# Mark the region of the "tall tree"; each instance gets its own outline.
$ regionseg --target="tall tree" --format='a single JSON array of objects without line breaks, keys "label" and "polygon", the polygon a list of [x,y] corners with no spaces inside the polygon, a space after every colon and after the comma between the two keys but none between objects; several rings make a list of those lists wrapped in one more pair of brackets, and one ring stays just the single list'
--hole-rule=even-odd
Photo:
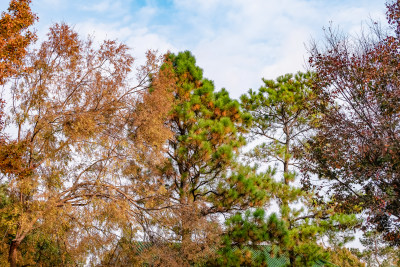
[{"label": "tall tree", "polygon": [[400,245],[400,214],[399,129],[400,111],[399,107],[400,85],[399,73],[400,63],[400,3],[396,1],[387,4],[387,17],[390,28],[383,32],[378,23],[371,25],[370,32],[364,33],[358,38],[347,37],[329,28],[327,32],[325,47],[314,45],[310,47],[311,56],[310,65],[317,74],[314,91],[323,114],[316,135],[309,143],[313,149],[309,159],[315,164],[308,164],[320,178],[330,182],[330,191],[338,204],[338,210],[351,210],[365,214],[365,228],[372,228],[383,233],[386,240],[397,246]]},{"label": "tall tree", "polygon": [[[9,264],[13,266],[23,265],[27,257],[21,257],[21,252],[30,236],[38,232],[53,235],[56,228],[58,237],[63,237],[63,247],[74,252],[93,250],[107,242],[119,220],[134,212],[136,198],[142,198],[144,194],[136,194],[136,185],[129,180],[123,179],[123,172],[133,165],[140,166],[143,155],[151,156],[164,141],[160,139],[159,132],[169,134],[163,123],[163,114],[170,110],[163,99],[170,99],[167,92],[160,92],[164,97],[154,94],[150,96],[146,92],[150,76],[158,71],[157,58],[149,52],[147,65],[138,71],[138,84],[133,86],[129,82],[128,76],[132,67],[133,59],[125,45],[112,41],[104,41],[98,49],[94,48],[91,40],[81,40],[76,33],[64,24],[57,24],[50,29],[47,41],[43,42],[40,48],[31,50],[25,62],[27,70],[18,74],[9,88],[12,100],[6,126],[12,130],[1,145],[0,154],[1,182],[7,184],[8,205],[2,206],[2,224],[7,225],[6,230]],[[150,115],[146,111],[146,106],[153,111]],[[127,211],[121,214],[120,209]],[[101,233],[96,229],[105,230]]]},{"label": "tall tree", "polygon": [[[280,215],[289,231],[289,242],[281,244],[281,249],[289,254],[289,266],[308,266],[317,261],[328,257],[327,253],[317,242],[327,230],[334,228],[338,221],[347,218],[349,224],[355,223],[354,216],[342,215],[340,219],[334,216],[332,209],[313,205],[313,192],[307,192],[300,188],[298,178],[296,183],[296,177],[300,162],[298,150],[304,149],[303,144],[310,131],[317,120],[318,115],[313,108],[312,103],[314,96],[311,90],[312,80],[312,73],[298,73],[296,75],[288,74],[278,77],[276,81],[263,79],[265,86],[261,87],[258,92],[250,90],[248,94],[241,97],[242,107],[253,115],[253,124],[250,131],[253,138],[262,143],[254,147],[248,154],[252,161],[257,160],[262,164],[271,165],[276,162],[277,172],[283,175],[274,175],[277,179],[277,185],[272,193],[278,202]],[[298,207],[301,202],[302,207]]]},{"label": "tall tree", "polygon": [[151,258],[165,264],[175,264],[182,266],[208,261],[218,248],[219,240],[222,231],[219,221],[221,215],[225,216],[252,206],[262,205],[267,198],[271,179],[266,175],[257,175],[251,168],[240,166],[236,163],[236,158],[241,147],[245,142],[241,135],[249,121],[249,115],[241,112],[239,103],[231,99],[225,89],[215,93],[213,83],[203,77],[203,70],[196,66],[195,58],[188,51],[177,54],[169,54],[163,67],[171,69],[175,75],[174,102],[167,121],[173,135],[168,141],[167,156],[168,161],[160,166],[156,182],[161,185],[158,191],[164,193],[164,201],[171,207],[152,214],[146,219],[148,223],[147,233],[150,241],[154,244],[155,253],[146,253]]}]

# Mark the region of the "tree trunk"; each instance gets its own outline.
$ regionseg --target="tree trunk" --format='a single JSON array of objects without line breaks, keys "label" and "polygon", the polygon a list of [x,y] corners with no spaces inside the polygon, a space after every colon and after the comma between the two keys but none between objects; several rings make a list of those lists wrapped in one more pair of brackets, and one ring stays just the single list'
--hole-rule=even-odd
[{"label": "tree trunk", "polygon": [[287,176],[289,173],[289,162],[290,160],[288,156],[288,154],[289,156],[290,138],[287,127],[285,126],[286,139],[285,146],[284,163],[283,162],[284,168],[284,183],[287,185],[289,185],[289,181],[287,177]]},{"label": "tree trunk", "polygon": [[289,266],[294,267],[295,265],[295,261],[296,257],[295,253],[291,250],[290,252],[289,250]]},{"label": "tree trunk", "polygon": [[15,240],[12,240],[9,251],[8,262],[9,260],[10,267],[17,267],[17,254],[20,243],[20,242],[21,241],[13,239]]},{"label": "tree trunk", "polygon": [[[283,162],[283,181],[286,186],[289,186],[290,181],[288,175],[289,177],[289,166],[290,160],[288,156],[289,154],[290,138],[288,135],[288,130],[286,125],[285,124],[284,131],[286,135],[285,150],[285,152]],[[281,209],[282,210],[280,211],[285,210],[285,212],[282,212],[282,219],[288,223],[289,223],[289,214],[287,213],[289,209],[289,202],[286,198],[285,195],[282,200]],[[290,229],[290,224],[288,226]]]}]

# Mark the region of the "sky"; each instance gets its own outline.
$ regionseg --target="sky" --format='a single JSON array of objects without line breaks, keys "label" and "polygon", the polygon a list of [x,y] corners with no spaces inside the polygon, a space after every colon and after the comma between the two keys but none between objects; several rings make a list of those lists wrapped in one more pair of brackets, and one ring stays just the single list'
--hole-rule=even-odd
[{"label": "sky", "polygon": [[[204,71],[204,76],[214,81],[217,90],[224,87],[229,91],[232,97],[237,98],[251,88],[258,89],[262,84],[261,78],[272,79],[284,74],[305,70],[308,55],[306,47],[312,38],[318,42],[323,40],[323,28],[332,24],[346,33],[355,35],[371,19],[385,22],[385,0],[32,0],[32,8],[39,18],[39,22],[35,24],[39,38],[43,38],[52,24],[59,22],[64,22],[70,25],[83,36],[93,35],[98,42],[104,39],[116,39],[125,43],[132,49],[132,53],[139,63],[144,61],[145,51],[149,49],[155,49],[162,53],[169,51],[176,53],[180,51],[190,50],[196,58],[197,63]],[[8,6],[8,1],[2,0],[0,4],[0,10],[5,10]]]}]

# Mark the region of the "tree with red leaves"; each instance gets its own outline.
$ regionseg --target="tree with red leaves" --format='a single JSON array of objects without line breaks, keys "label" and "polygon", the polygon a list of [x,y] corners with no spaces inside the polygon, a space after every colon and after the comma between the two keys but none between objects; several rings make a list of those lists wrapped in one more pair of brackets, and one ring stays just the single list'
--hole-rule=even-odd
[{"label": "tree with red leaves", "polygon": [[340,34],[331,28],[328,29],[324,49],[313,43],[310,50],[311,54],[310,61],[311,68],[317,73],[314,91],[318,96],[318,105],[324,115],[318,127],[316,136],[310,140],[311,150],[309,157],[313,164],[307,167],[322,178],[330,181],[330,191],[337,204],[336,210],[351,210],[365,215],[364,230],[374,229],[382,233],[385,239],[395,246],[400,246],[400,82],[400,1],[387,3],[387,17],[389,28],[384,30],[376,23],[371,24],[369,33],[363,33],[359,38],[351,38]]}]

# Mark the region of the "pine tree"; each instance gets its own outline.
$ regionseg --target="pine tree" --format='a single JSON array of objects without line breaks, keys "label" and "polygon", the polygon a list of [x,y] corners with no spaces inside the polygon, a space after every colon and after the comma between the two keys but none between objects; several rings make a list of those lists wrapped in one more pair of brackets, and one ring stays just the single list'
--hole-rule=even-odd
[{"label": "pine tree", "polygon": [[[174,100],[173,107],[166,122],[174,135],[167,142],[167,162],[160,166],[157,183],[161,185],[158,193],[163,192],[164,201],[163,206],[167,203],[170,208],[155,212],[146,220],[156,222],[153,226],[147,228],[147,235],[154,244],[150,258],[160,262],[182,266],[209,261],[218,248],[223,230],[219,221],[222,215],[227,216],[254,206],[261,206],[268,198],[272,179],[267,175],[256,175],[254,169],[239,165],[236,161],[241,147],[246,143],[242,134],[250,121],[249,114],[241,112],[239,103],[231,99],[225,89],[215,93],[212,81],[204,78],[202,69],[195,65],[195,58],[187,51],[177,54],[168,54],[162,70],[170,67],[175,75],[175,83],[173,87]],[[176,248],[171,244],[179,244]]]},{"label": "pine tree", "polygon": [[[289,266],[308,266],[320,259],[328,259],[328,254],[317,242],[326,231],[333,230],[339,221],[350,226],[356,223],[354,215],[348,215],[332,216],[334,211],[328,207],[317,206],[313,205],[313,192],[304,191],[299,185],[299,181],[296,177],[299,170],[299,152],[306,148],[302,146],[305,137],[309,134],[317,120],[318,116],[312,105],[313,94],[311,90],[312,80],[311,73],[299,73],[295,75],[289,74],[278,77],[276,81],[263,79],[265,86],[261,87],[258,92],[250,90],[248,94],[241,97],[242,105],[244,109],[252,114],[254,123],[250,131],[253,139],[265,141],[248,153],[249,159],[256,160],[262,163],[271,165],[274,161],[278,173],[282,173],[281,177],[275,174],[277,185],[273,193],[279,205],[279,211],[280,217],[289,231],[289,241],[281,245],[281,249],[289,254]],[[303,206],[296,209],[295,204],[299,204]]]}]

